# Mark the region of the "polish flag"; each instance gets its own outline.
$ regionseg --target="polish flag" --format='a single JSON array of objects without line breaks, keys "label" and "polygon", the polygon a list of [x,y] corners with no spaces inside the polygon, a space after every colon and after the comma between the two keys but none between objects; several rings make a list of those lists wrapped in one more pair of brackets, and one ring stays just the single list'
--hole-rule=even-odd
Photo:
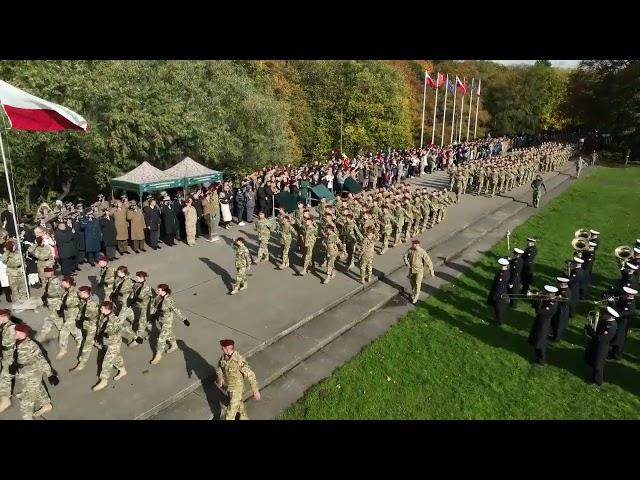
[{"label": "polish flag", "polygon": [[89,127],[88,122],[80,115],[67,108],[32,95],[5,82],[0,79],[0,102],[9,120],[12,129],[20,130],[43,131],[79,130],[88,131]]},{"label": "polish flag", "polygon": [[467,88],[465,84],[460,80],[458,76],[456,76],[456,83],[457,87],[461,90],[463,95],[467,94],[466,93]]},{"label": "polish flag", "polygon": [[444,76],[442,73],[438,72],[435,81],[427,72],[426,79],[427,82],[434,90],[444,84]]}]

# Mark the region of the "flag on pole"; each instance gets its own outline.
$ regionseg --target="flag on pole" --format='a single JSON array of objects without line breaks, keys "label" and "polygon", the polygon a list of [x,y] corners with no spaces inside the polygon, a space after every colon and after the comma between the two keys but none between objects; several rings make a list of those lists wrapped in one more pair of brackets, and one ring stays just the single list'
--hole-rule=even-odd
[{"label": "flag on pole", "polygon": [[455,93],[455,85],[451,80],[447,80],[447,88],[450,93]]},{"label": "flag on pole", "polygon": [[464,95],[466,94],[467,88],[465,84],[456,76],[456,84],[458,88],[462,93]]},{"label": "flag on pole", "polygon": [[473,92],[473,94],[475,94],[478,98],[480,95],[480,81],[477,85],[477,86]]},{"label": "flag on pole", "polygon": [[435,80],[427,74],[426,77],[426,82],[434,89],[436,89],[441,86],[444,82],[444,75],[438,71],[437,75],[436,80]]},{"label": "flag on pole", "polygon": [[57,131],[71,129],[89,131],[88,122],[77,113],[63,106],[42,99],[0,80],[0,102],[9,120],[12,129],[38,131]]}]

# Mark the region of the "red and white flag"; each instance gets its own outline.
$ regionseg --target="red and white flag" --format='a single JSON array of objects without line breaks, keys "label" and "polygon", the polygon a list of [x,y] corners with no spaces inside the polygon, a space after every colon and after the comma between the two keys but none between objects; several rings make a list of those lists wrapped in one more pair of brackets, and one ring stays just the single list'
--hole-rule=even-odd
[{"label": "red and white flag", "polygon": [[461,90],[462,94],[465,95],[467,90],[467,88],[465,84],[460,80],[458,76],[456,76],[456,83],[457,87]]},{"label": "red and white flag", "polygon": [[12,129],[38,131],[56,131],[72,129],[88,131],[89,127],[88,122],[81,116],[75,112],[65,107],[45,100],[30,94],[5,82],[0,79],[0,102],[9,120]]},{"label": "red and white flag", "polygon": [[436,80],[435,80],[429,76],[429,74],[426,75],[426,80],[429,85],[434,89],[438,88],[438,87],[443,85],[444,81],[444,75],[438,71],[437,75]]}]

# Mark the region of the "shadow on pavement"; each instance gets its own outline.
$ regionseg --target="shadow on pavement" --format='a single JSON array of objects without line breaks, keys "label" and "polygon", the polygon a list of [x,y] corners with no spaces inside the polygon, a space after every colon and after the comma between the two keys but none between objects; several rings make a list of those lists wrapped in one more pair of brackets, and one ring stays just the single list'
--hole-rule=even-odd
[{"label": "shadow on pavement", "polygon": [[231,277],[227,271],[216,263],[205,257],[200,257],[200,260],[204,263],[217,275],[221,278],[228,290],[233,290],[233,281]]}]

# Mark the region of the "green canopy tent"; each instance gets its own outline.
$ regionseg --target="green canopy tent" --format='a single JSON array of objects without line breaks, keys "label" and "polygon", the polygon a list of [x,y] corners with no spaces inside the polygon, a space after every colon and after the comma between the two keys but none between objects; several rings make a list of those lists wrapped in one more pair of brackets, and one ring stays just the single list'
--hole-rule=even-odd
[{"label": "green canopy tent", "polygon": [[146,161],[131,171],[119,177],[113,178],[110,182],[112,189],[116,189],[138,193],[141,200],[143,192],[151,192],[176,188],[181,188],[183,184],[182,178],[177,178],[153,166]]},{"label": "green canopy tent", "polygon": [[178,178],[182,179],[182,187],[186,189],[188,187],[194,185],[206,183],[220,182],[223,180],[223,176],[222,172],[210,169],[200,164],[189,157],[185,157],[182,161],[163,172],[174,178]]}]

